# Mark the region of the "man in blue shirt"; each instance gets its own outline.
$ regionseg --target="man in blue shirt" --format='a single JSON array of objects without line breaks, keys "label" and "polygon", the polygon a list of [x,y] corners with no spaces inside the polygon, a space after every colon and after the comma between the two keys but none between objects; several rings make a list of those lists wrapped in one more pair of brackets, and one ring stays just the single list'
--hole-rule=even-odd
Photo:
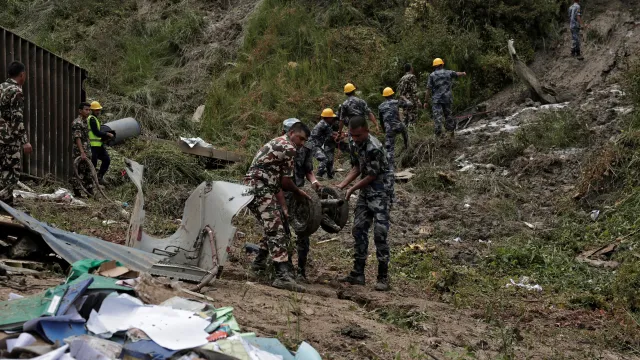
[{"label": "man in blue shirt", "polygon": [[574,4],[570,7],[568,11],[570,22],[570,26],[572,37],[572,46],[571,55],[579,60],[583,60],[584,59],[581,54],[580,33],[580,29],[585,25],[582,20],[582,16],[580,4],[580,0],[574,0]]}]

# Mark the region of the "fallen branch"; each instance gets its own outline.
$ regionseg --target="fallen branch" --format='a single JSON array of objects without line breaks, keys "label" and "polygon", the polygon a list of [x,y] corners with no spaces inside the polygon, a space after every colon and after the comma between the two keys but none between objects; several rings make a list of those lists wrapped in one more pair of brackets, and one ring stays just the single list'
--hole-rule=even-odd
[{"label": "fallen branch", "polygon": [[338,238],[332,238],[330,239],[318,242],[315,244],[317,245],[326,243],[338,240]]}]

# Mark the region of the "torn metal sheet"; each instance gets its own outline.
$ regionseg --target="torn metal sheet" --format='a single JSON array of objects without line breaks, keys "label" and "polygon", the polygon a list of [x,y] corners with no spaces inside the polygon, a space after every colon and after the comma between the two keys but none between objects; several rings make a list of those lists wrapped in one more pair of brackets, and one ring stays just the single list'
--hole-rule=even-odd
[{"label": "torn metal sheet", "polygon": [[[226,263],[228,255],[227,250],[234,238],[237,229],[232,225],[232,218],[252,200],[253,196],[247,194],[249,187],[221,181],[205,182],[196,188],[186,202],[181,225],[176,233],[167,238],[159,239],[150,236],[144,232],[143,225],[145,216],[142,186],[143,178],[143,166],[131,160],[127,160],[127,173],[138,190],[129,228],[126,245],[130,247],[166,257],[167,261],[162,265],[155,266],[151,274],[161,274],[162,270],[175,271],[190,266],[213,272],[218,266],[222,266]],[[189,274],[189,270],[185,270],[185,274]]]},{"label": "torn metal sheet", "polygon": [[154,265],[166,259],[165,256],[149,253],[136,249],[129,248],[125,246],[112,243],[96,238],[73,233],[52,227],[33,218],[25,213],[15,209],[0,201],[0,206],[18,222],[34,232],[40,235],[44,241],[51,249],[54,252],[66,261],[70,263],[90,258],[97,259],[112,259],[118,261],[130,269],[143,272],[149,272]]}]

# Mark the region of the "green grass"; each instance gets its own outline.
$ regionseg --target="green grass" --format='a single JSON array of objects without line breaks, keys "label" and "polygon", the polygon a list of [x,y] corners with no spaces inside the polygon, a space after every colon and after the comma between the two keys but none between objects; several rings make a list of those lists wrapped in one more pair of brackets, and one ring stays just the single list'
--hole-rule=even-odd
[{"label": "green grass", "polygon": [[[411,61],[420,77],[421,89],[431,68],[431,60],[436,57],[445,57],[448,68],[469,71],[473,76],[458,81],[454,89],[456,110],[461,110],[491,95],[511,80],[510,60],[504,49],[509,32],[500,29],[506,27],[521,34],[522,23],[509,22],[487,27],[489,34],[474,26],[460,27],[459,21],[466,19],[454,1],[446,1],[433,6],[404,8],[399,1],[382,2],[370,0],[362,1],[342,0],[321,6],[311,1],[265,0],[248,23],[244,43],[236,60],[228,69],[217,73],[208,98],[202,133],[224,146],[243,148],[251,153],[277,133],[283,118],[296,117],[314,125],[322,108],[338,106],[344,99],[341,89],[346,82],[354,82],[363,97],[374,111],[382,100],[379,94],[384,87],[396,85],[403,72],[402,65]],[[514,12],[517,16],[555,18],[559,1],[547,1],[533,13],[521,14],[516,9],[531,5],[518,5],[513,8],[496,7],[496,17],[503,12]],[[535,41],[522,40],[521,47],[531,50],[536,46]],[[474,6],[489,8],[494,5],[484,5],[474,2]],[[529,21],[525,31],[534,28]],[[536,28],[536,34],[544,31]]]},{"label": "green grass", "polygon": [[561,111],[546,112],[539,116],[534,123],[528,124],[517,130],[515,135],[501,141],[496,148],[490,158],[490,162],[502,166],[508,166],[512,161],[521,156],[528,147],[533,146],[540,151],[552,149],[563,149],[573,147],[584,147],[592,144],[592,135],[584,119],[582,119],[572,111],[568,110],[559,110]]}]

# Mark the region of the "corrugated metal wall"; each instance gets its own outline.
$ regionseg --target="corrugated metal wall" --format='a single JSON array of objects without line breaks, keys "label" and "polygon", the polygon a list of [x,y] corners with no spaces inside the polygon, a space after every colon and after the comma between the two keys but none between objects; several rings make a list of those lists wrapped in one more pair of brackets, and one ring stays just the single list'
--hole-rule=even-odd
[{"label": "corrugated metal wall", "polygon": [[24,159],[22,172],[41,177],[52,173],[57,179],[66,180],[72,173],[72,141],[70,131],[71,123],[77,115],[77,105],[87,98],[82,84],[87,77],[87,71],[16,35],[8,30],[0,28],[0,82],[7,78],[7,67],[13,61],[20,61],[25,64],[28,79],[23,88],[25,97],[24,118],[29,140],[33,147],[33,153]]}]

